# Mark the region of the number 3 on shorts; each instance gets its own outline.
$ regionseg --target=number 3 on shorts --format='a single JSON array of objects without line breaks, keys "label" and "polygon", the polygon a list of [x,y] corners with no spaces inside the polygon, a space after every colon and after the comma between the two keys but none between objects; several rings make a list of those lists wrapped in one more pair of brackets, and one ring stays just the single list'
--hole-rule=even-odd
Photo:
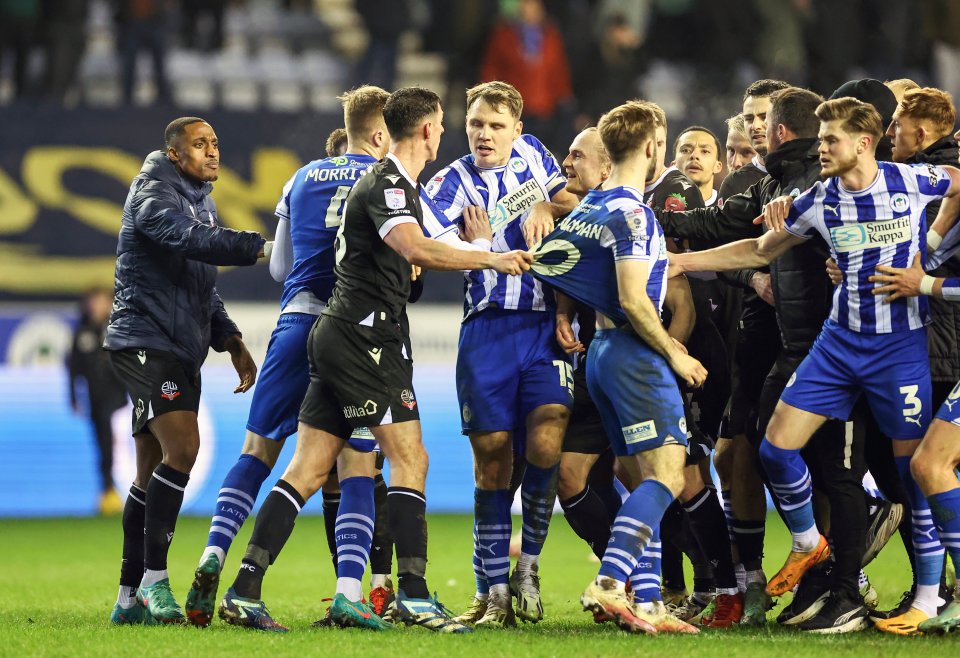
[{"label": "number 3 on shorts", "polygon": [[902,413],[904,417],[910,417],[921,413],[922,409],[922,401],[916,396],[919,389],[918,384],[899,387],[899,392],[904,395],[904,407]]}]

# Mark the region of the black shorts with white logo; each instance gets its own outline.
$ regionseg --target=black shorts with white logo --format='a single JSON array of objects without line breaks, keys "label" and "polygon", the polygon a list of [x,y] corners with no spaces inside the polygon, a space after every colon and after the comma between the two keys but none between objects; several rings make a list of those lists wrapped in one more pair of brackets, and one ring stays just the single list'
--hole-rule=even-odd
[{"label": "black shorts with white logo", "polygon": [[385,320],[375,320],[373,326],[360,325],[322,314],[313,326],[308,339],[308,353],[310,364],[310,382],[300,410],[299,420],[313,427],[333,434],[347,440],[354,428],[379,426],[420,419],[412,381],[412,364],[406,335],[399,325]]},{"label": "black shorts with white logo", "polygon": [[562,448],[563,452],[570,452],[595,455],[603,453],[610,448],[610,443],[605,431],[600,414],[588,391],[585,370],[585,361],[574,372],[574,398],[570,417],[564,438]]},{"label": "black shorts with white logo", "polygon": [[133,403],[132,430],[133,434],[148,432],[147,424],[151,419],[172,411],[198,411],[201,391],[200,375],[188,375],[179,360],[169,352],[147,349],[110,351],[111,360]]}]

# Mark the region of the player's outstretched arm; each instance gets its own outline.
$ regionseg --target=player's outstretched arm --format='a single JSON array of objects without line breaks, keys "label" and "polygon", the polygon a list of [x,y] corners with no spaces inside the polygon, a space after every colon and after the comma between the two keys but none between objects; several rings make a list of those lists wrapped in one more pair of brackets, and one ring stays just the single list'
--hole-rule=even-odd
[{"label": "player's outstretched arm", "polygon": [[502,253],[456,249],[439,241],[427,239],[418,225],[414,222],[405,222],[392,227],[384,238],[384,242],[412,264],[423,268],[444,271],[493,269],[503,274],[518,275],[528,270],[534,257],[529,252],[517,251]]},{"label": "player's outstretched arm", "polygon": [[678,254],[668,253],[671,277],[687,272],[710,271],[725,271],[752,268],[756,269],[767,265],[795,245],[805,242],[803,238],[794,235],[785,231],[781,232],[769,231],[757,239],[742,240],[704,251]]},{"label": "player's outstretched arm", "polygon": [[942,167],[949,175],[951,180],[949,188],[927,235],[928,250],[935,252],[941,245],[943,239],[955,225],[960,211],[960,169],[950,166]]},{"label": "player's outstretched arm", "polygon": [[934,277],[925,273],[921,264],[921,257],[918,252],[910,268],[896,268],[885,266],[877,266],[877,274],[869,277],[869,281],[881,284],[872,291],[874,295],[885,295],[884,303],[889,303],[897,299],[925,295],[941,298],[953,302],[960,301],[960,278],[950,278]]},{"label": "player's outstretched arm", "polygon": [[659,314],[646,292],[648,277],[646,262],[637,260],[620,260],[616,264],[619,300],[634,330],[650,347],[664,356],[673,370],[691,386],[698,387],[703,384],[707,376],[707,372],[700,362],[686,354],[670,336],[662,325]]}]

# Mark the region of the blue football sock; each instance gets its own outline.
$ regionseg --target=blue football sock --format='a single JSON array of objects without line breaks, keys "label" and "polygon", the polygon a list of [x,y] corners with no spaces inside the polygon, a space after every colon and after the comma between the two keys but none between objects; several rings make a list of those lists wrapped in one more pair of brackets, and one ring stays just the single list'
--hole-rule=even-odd
[{"label": "blue football sock", "polygon": [[527,463],[521,487],[522,517],[523,522],[522,529],[521,563],[530,562],[535,564],[545,542],[556,498],[558,465],[546,469]]},{"label": "blue football sock", "polygon": [[960,487],[928,497],[929,505],[938,528],[941,542],[949,554],[956,570],[960,571]]},{"label": "blue football sock", "polygon": [[250,513],[263,483],[271,470],[263,461],[251,455],[243,454],[226,476],[218,493],[215,515],[212,519],[205,553],[210,552],[217,554],[222,566],[226,555],[237,533]]},{"label": "blue football sock", "polygon": [[478,538],[477,542],[488,587],[507,584],[509,579],[510,562],[509,553],[509,545],[512,527],[508,489],[488,491],[475,488],[475,515]]},{"label": "blue football sock", "polygon": [[630,576],[630,583],[633,590],[634,602],[643,603],[662,600],[661,589],[661,569],[662,547],[658,525],[653,528],[653,533],[638,562],[635,570]]},{"label": "blue football sock", "polygon": [[624,503],[617,516],[611,529],[611,537],[601,562],[599,574],[626,583],[630,575],[636,570],[638,561],[644,550],[656,532],[664,512],[674,499],[668,488],[656,480],[645,480],[634,490]]},{"label": "blue football sock", "polygon": [[373,536],[375,507],[374,498],[374,479],[370,477],[351,477],[340,481],[341,491],[341,500],[336,519],[335,533],[337,553],[337,592],[344,594],[350,601],[357,601],[362,598],[361,583],[369,556]]},{"label": "blue football sock", "polygon": [[476,593],[478,597],[485,598],[489,593],[489,587],[484,572],[483,563],[479,546],[479,539],[476,521],[475,519],[474,531],[473,554],[473,568],[476,585]]},{"label": "blue football sock", "polygon": [[912,507],[912,541],[915,553],[917,582],[918,586],[939,586],[944,553],[929,504],[916,483],[910,471],[910,456],[896,456],[895,461]]},{"label": "blue football sock", "polygon": [[[775,446],[764,437],[759,452],[761,461],[770,481],[771,488],[780,502],[780,507],[787,525],[794,536],[794,550],[812,550],[819,539],[819,532],[815,532],[815,523],[812,504],[812,488],[810,474],[799,450],[783,449]],[[808,545],[812,539],[813,546]]]}]

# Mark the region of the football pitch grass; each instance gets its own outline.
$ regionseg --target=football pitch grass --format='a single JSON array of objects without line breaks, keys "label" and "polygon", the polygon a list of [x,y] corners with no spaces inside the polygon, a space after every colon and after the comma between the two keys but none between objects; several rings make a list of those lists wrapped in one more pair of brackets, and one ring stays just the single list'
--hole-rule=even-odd
[{"label": "football pitch grass", "polygon": [[[660,635],[656,637],[627,635],[609,624],[597,625],[579,608],[579,595],[598,569],[585,544],[576,537],[560,515],[555,516],[540,565],[546,621],[509,630],[489,630],[463,636],[439,636],[422,629],[405,627],[382,633],[310,627],[327,609],[322,599],[333,595],[334,579],[320,516],[302,516],[280,559],[268,572],[263,593],[273,615],[292,629],[285,635],[252,632],[228,626],[216,618],[208,630],[189,627],[112,627],[107,621],[116,596],[120,557],[120,518],[25,520],[0,519],[0,656],[265,656],[379,657],[468,656],[521,658],[527,656],[668,656],[672,658],[782,656],[791,658],[847,656],[948,656],[960,652],[960,636],[896,638],[871,630],[844,636],[809,636],[770,625],[765,628],[706,631],[697,636]],[[429,518],[430,547],[428,581],[451,611],[462,612],[474,591],[471,564],[471,519],[465,515],[434,515]],[[207,518],[181,518],[170,554],[171,582],[182,604],[207,534]],[[895,605],[909,584],[910,572],[898,537],[867,570],[885,608]],[[768,531],[766,567],[768,575],[779,566],[790,544],[780,520],[772,517]],[[233,579],[253,524],[249,521],[242,530],[227,561],[221,593]],[[773,621],[779,607],[768,615]]]}]

